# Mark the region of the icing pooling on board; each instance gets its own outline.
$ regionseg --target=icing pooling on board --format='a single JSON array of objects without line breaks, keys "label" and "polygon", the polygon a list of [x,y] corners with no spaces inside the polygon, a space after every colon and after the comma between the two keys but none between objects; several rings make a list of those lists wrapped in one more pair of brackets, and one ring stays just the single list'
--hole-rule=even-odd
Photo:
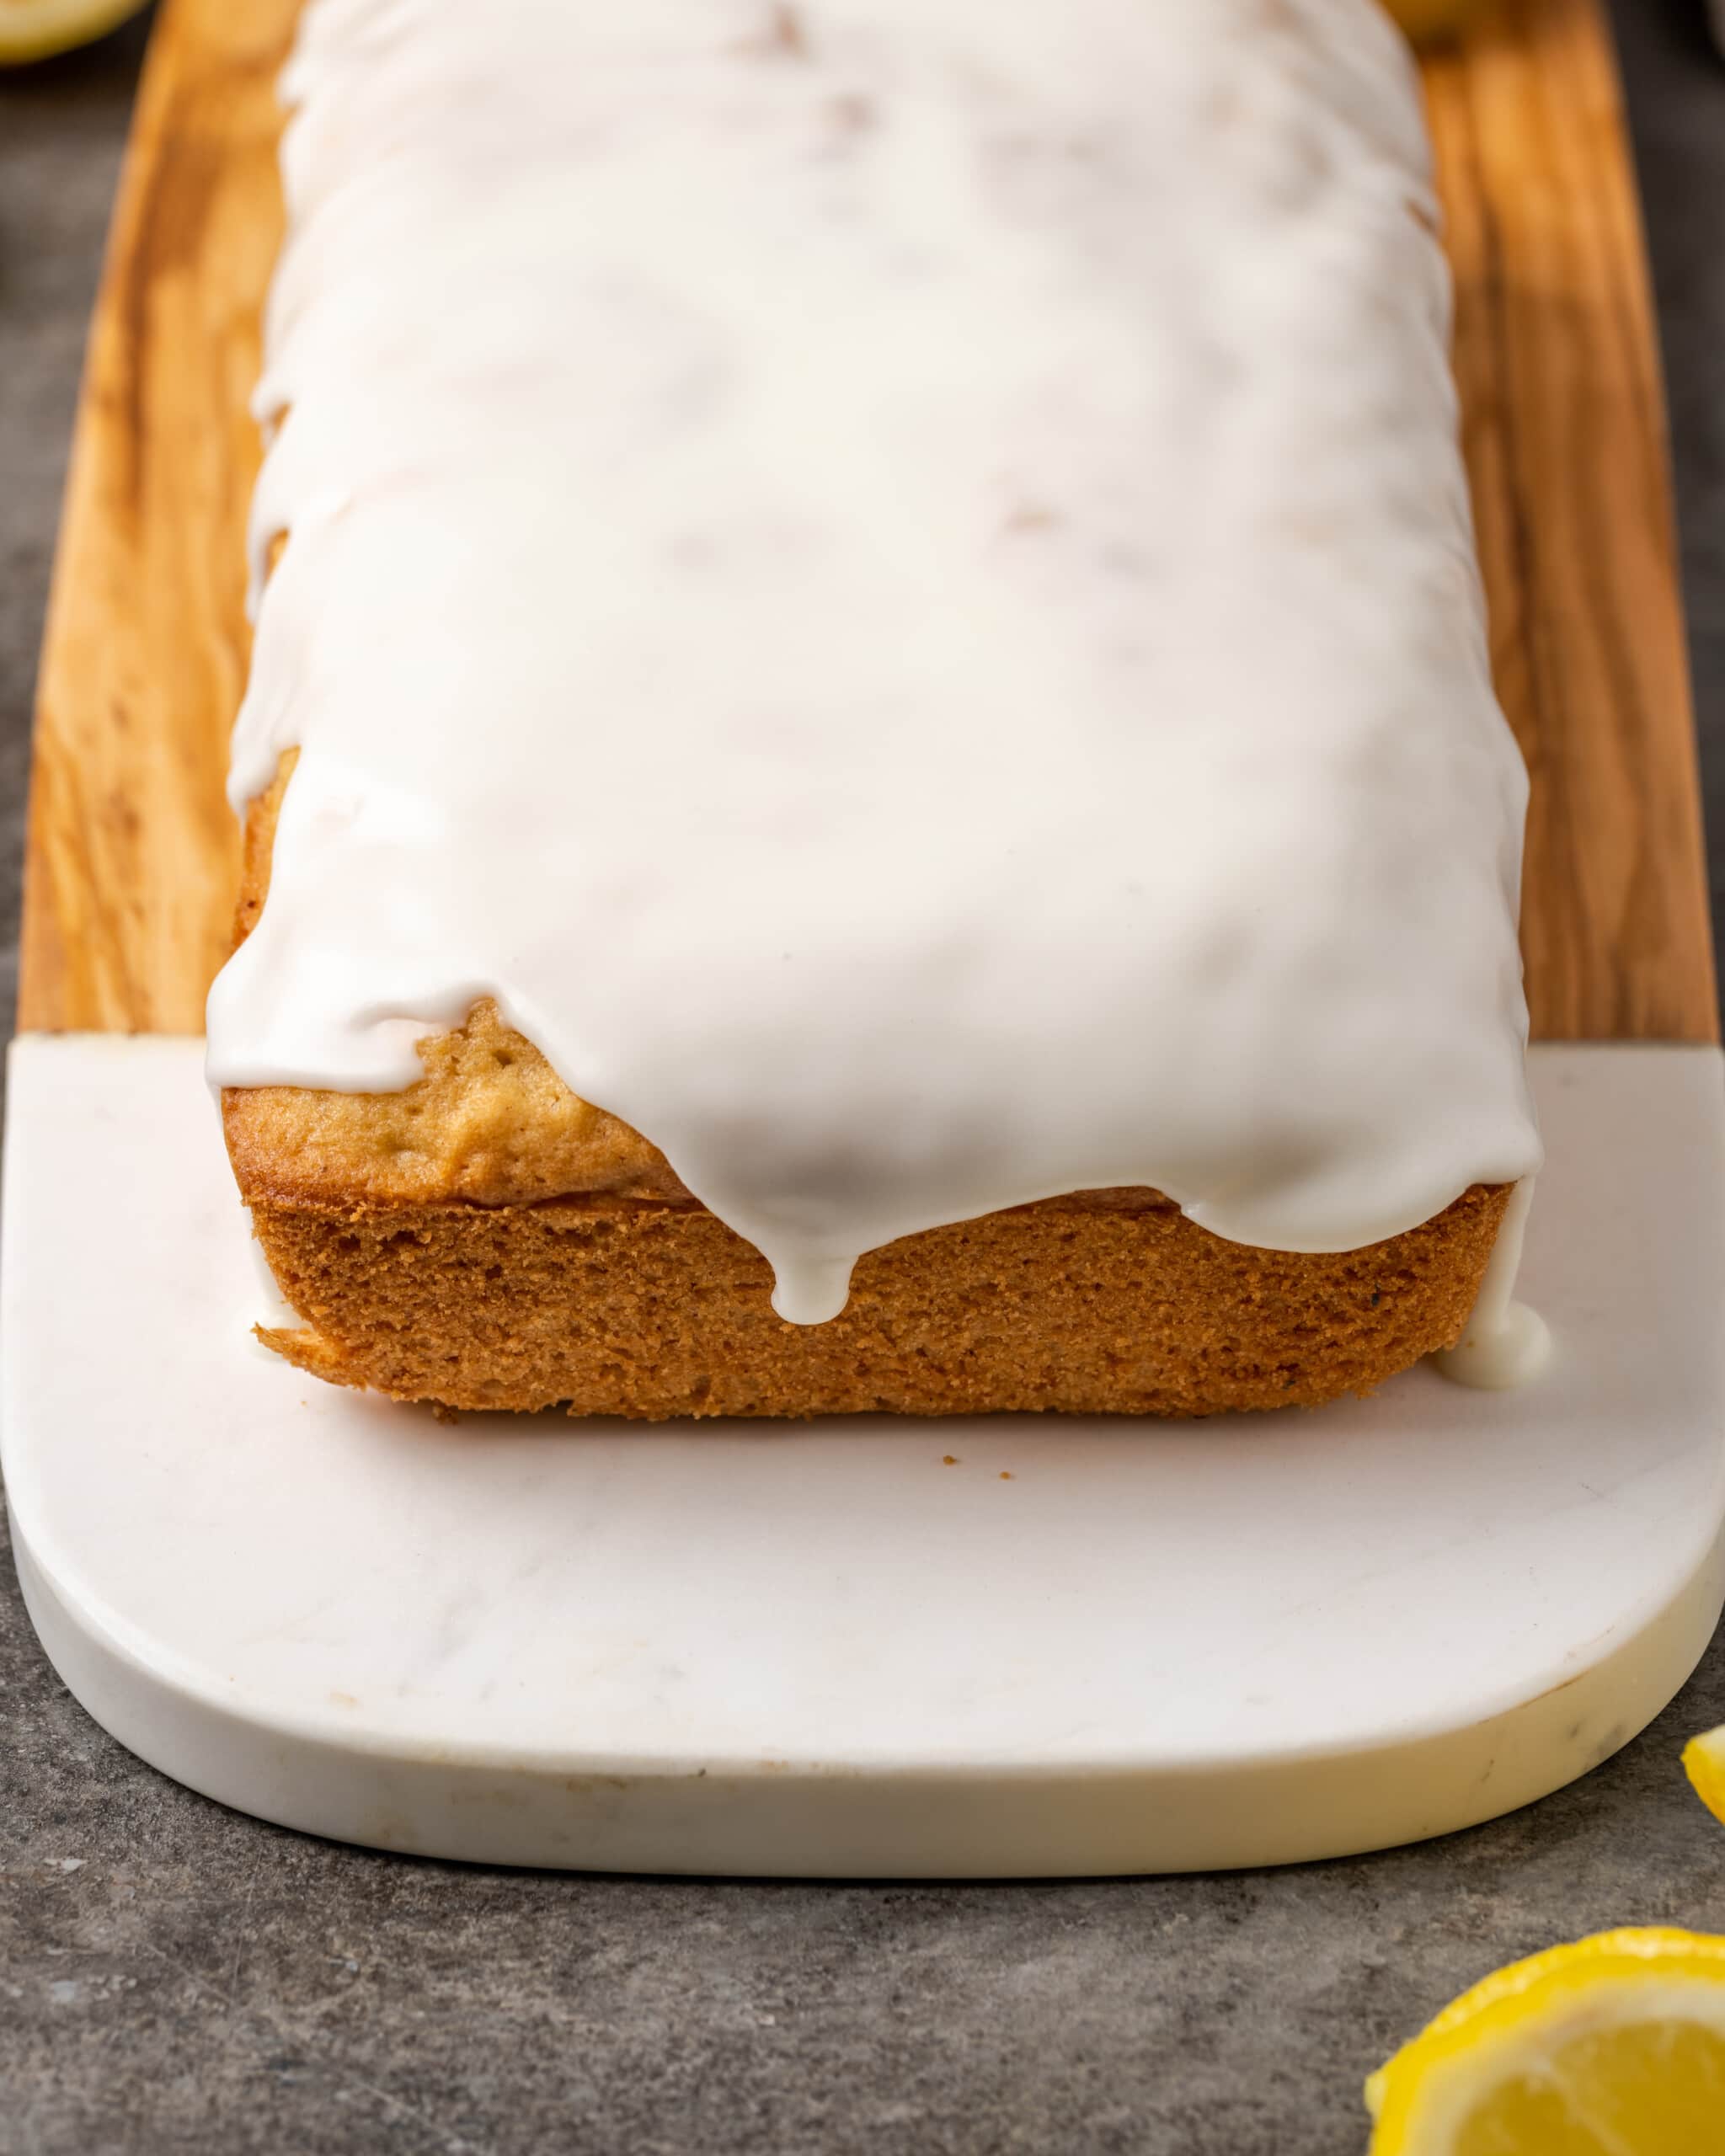
[{"label": "icing pooling on board", "polygon": [[1290,1250],[1354,1248],[1426,1220],[1473,1182],[1514,1180],[1536,1167],[1514,921],[1525,774],[1492,692],[1445,344],[1448,304],[1412,68],[1371,0],[312,0],[286,80],[289,233],[270,298],[258,415],[276,428],[254,506],[254,581],[280,534],[233,753],[237,806],[298,745],[262,919],[214,986],[208,1022],[215,1082],[398,1090],[421,1075],[414,1043],[489,994],[575,1091],[654,1139],[693,1192],[770,1259],[783,1315],[815,1322],[841,1309],[854,1257],[905,1233],[1087,1187],[1156,1186],[1223,1237]]},{"label": "icing pooling on board", "polygon": [[1432,1358],[1442,1374],[1457,1382],[1479,1390],[1506,1390],[1531,1381],[1546,1368],[1553,1350],[1549,1328],[1537,1310],[1514,1299],[1535,1182],[1531,1176],[1519,1184],[1512,1194],[1466,1326],[1457,1345]]}]

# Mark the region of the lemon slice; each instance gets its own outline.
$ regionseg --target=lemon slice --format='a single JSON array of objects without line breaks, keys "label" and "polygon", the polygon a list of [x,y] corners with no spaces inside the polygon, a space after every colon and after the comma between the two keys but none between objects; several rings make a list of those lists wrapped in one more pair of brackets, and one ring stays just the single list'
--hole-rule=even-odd
[{"label": "lemon slice", "polygon": [[1725,1725],[1692,1739],[1682,1754],[1685,1769],[1700,1799],[1715,1816],[1725,1823]]},{"label": "lemon slice", "polygon": [[140,9],[144,0],[0,0],[0,66],[17,65],[48,57],[96,39]]},{"label": "lemon slice", "polygon": [[1725,1938],[1669,1929],[1621,1929],[1554,1948],[1496,1972],[1454,2002],[1366,2084],[1366,2102],[1376,2121],[1370,2156],[1699,2156],[1725,2149]]}]

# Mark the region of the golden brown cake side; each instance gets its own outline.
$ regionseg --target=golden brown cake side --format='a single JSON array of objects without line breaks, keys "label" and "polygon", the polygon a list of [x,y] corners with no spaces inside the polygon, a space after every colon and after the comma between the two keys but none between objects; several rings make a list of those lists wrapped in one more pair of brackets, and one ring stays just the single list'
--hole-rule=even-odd
[{"label": "golden brown cake side", "polygon": [[1126,1190],[1052,1200],[911,1236],[862,1258],[846,1312],[819,1327],[788,1325],[770,1307],[771,1274],[761,1256],[697,1203],[575,1196],[524,1205],[254,1199],[254,1217],[267,1258],[306,1329],[261,1336],[296,1364],[319,1377],[461,1407],[529,1409],[567,1401],[570,1412],[656,1418],[689,1415],[795,1416],[882,1410],[927,1415],[1026,1410],[1186,1415],[1319,1402],[1376,1385],[1461,1333],[1501,1217],[1504,1193],[1475,1188],[1432,1223],[1364,1251],[1316,1257],[1247,1249],[1208,1235],[1153,1193]]},{"label": "golden brown cake side", "polygon": [[[232,1090],[223,1096],[228,1149],[267,1262],[304,1326],[261,1336],[299,1368],[330,1380],[462,1408],[541,1408],[654,1418],[722,1414],[788,1416],[881,1410],[924,1414],[1029,1410],[1191,1415],[1317,1402],[1374,1386],[1461,1335],[1502,1218],[1507,1189],[1475,1187],[1423,1226],[1359,1251],[1311,1256],[1249,1248],[1210,1235],[1153,1190],[1081,1193],[924,1232],[864,1257],[845,1314],[820,1327],[788,1325],[771,1309],[771,1273],[760,1255],[688,1194],[660,1152],[629,1127],[576,1098],[529,1043],[482,1002],[463,1027],[425,1043],[425,1078],[401,1094],[342,1094],[294,1087]],[[250,814],[236,934],[243,939],[261,910],[288,760]]]}]

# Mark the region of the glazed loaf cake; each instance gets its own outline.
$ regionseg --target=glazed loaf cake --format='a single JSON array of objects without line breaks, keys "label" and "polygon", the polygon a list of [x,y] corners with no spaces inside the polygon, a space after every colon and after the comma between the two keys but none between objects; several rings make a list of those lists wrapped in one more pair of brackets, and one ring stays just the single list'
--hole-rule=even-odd
[{"label": "glazed loaf cake", "polygon": [[232,782],[248,835],[236,952],[211,996],[211,1062],[239,1187],[296,1324],[263,1337],[318,1376],[442,1404],[644,1416],[1043,1409],[1183,1414],[1314,1402],[1370,1388],[1462,1331],[1516,1183],[1536,1167],[1514,923],[1525,775],[1491,691],[1445,349],[1447,302],[1412,70],[1375,0],[947,0],[468,6],[446,0],[312,0],[286,85],[288,236],[270,302],[257,413],[272,437],[253,518],[259,635]]}]

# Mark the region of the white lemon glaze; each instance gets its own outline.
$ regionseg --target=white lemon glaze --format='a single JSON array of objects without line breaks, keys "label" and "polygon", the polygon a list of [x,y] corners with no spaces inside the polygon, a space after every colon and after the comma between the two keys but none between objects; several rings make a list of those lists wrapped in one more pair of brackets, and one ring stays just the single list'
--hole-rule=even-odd
[{"label": "white lemon glaze", "polygon": [[254,509],[258,645],[232,761],[237,806],[298,745],[262,918],[211,995],[212,1081],[396,1090],[420,1075],[413,1043],[489,993],[574,1088],[656,1141],[691,1189],[771,1260],[786,1317],[836,1314],[859,1252],[921,1228],[1086,1187],[1153,1185],[1226,1238],[1295,1251],[1358,1247],[1426,1220],[1471,1185],[1535,1169],[1515,920],[1525,773],[1492,691],[1445,343],[1448,304],[1413,70],[1370,0],[312,0],[286,83],[288,235],[270,300],[258,416],[275,430]]}]

